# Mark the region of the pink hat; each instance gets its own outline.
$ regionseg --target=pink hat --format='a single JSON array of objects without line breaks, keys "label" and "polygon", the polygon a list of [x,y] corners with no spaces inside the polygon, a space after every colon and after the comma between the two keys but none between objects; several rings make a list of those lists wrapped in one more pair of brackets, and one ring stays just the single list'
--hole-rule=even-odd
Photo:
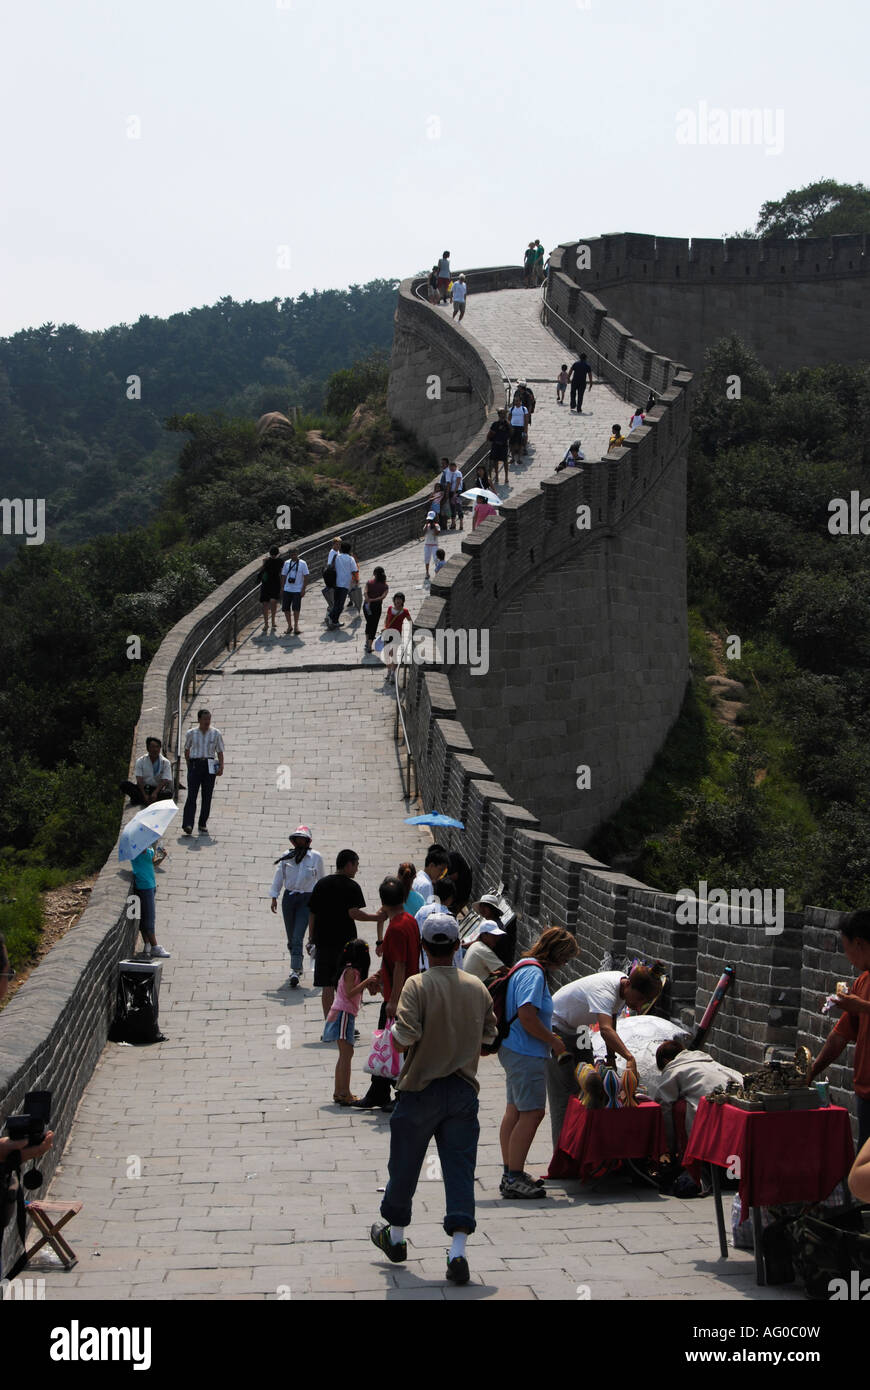
[{"label": "pink hat", "polygon": [[312,837],[310,829],[306,825],[301,825],[288,837],[291,839],[298,837],[304,837],[311,841]]}]

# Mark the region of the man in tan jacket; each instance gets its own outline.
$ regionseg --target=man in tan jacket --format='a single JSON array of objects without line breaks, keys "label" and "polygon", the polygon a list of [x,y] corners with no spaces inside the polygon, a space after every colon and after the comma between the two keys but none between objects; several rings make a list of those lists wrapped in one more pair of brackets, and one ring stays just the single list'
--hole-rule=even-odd
[{"label": "man in tan jacket", "polygon": [[380,1211],[387,1224],[371,1226],[371,1240],[392,1262],[402,1262],[408,1257],[404,1229],[410,1222],[413,1198],[430,1142],[435,1137],[447,1197],[444,1229],[452,1239],[447,1258],[447,1279],[461,1285],[470,1279],[465,1252],[467,1236],[475,1230],[474,1178],[479,1134],[477,1069],[482,1045],[494,1041],[498,1029],[489,992],[480,980],[454,967],[453,960],[460,939],[456,919],[445,912],[427,917],[420,936],[431,968],[406,980],[398,1004],[392,1038],[397,1048],[407,1054],[397,1085],[397,1100],[391,1119],[389,1178]]}]

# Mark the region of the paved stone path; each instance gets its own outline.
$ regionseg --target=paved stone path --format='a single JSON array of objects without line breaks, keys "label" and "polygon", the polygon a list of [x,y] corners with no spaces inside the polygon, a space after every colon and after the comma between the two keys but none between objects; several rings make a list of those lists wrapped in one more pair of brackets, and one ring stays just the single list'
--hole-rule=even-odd
[{"label": "paved stone path", "polygon": [[[718,1259],[712,1204],[666,1199],[617,1175],[592,1188],[556,1183],[540,1206],[500,1200],[497,1132],[504,1101],[503,1075],[496,1058],[481,1062],[481,1143],[477,1173],[478,1230],[468,1244],[473,1283],[461,1290],[444,1283],[443,1193],[434,1152],[418,1187],[407,1266],[390,1266],[367,1239],[386,1177],[389,1119],[380,1113],[342,1111],[331,1103],[335,1049],[319,1042],[322,1020],[318,992],[281,990],[288,966],[282,921],[267,910],[273,860],[286,848],[288,831],[304,820],[330,867],[338,850],[351,845],[362,856],[359,880],[369,905],[377,902],[376,884],[406,857],[421,863],[429,835],[407,824],[393,737],[394,698],[377,671],[364,669],[360,623],[327,634],[317,585],[304,604],[301,639],[261,638],[253,626],[201,686],[193,704],[208,704],[228,743],[226,774],[217,784],[208,837],[166,837],[170,854],[158,875],[158,937],[173,954],[162,970],[161,1023],[168,1040],[148,1049],[108,1044],[84,1096],[50,1194],[85,1202],[69,1233],[80,1259],[73,1272],[48,1275],[46,1296],[92,1299],[261,1298],[332,1299],[748,1299],[794,1297],[778,1289],[757,1289],[750,1255],[734,1251],[726,1265]],[[465,327],[493,347],[511,375],[554,375],[566,355],[537,321],[537,295],[508,291],[471,299]],[[626,408],[604,387],[594,389],[594,415],[581,426],[540,386],[533,434],[539,446],[516,482],[523,487],[548,473],[576,434],[600,450],[614,419],[627,426]],[[422,547],[415,542],[382,557],[393,588],[404,586],[413,614],[422,599]],[[543,1173],[550,1155],[546,1119],[530,1154],[530,1170]],[[377,1001],[367,1001],[360,1018],[364,1042],[377,1020]],[[365,1085],[361,1044],[352,1076],[358,1094]],[[444,538],[448,551],[462,542],[458,533]]]}]

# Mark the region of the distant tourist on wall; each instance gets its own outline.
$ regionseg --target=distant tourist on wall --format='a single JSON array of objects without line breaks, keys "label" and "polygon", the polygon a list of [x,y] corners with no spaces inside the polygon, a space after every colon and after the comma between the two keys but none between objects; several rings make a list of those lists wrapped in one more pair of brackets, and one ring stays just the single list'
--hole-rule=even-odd
[{"label": "distant tourist on wall", "polygon": [[352,577],[357,567],[351,551],[351,544],[347,541],[342,541],[340,550],[333,560],[336,576],[333,606],[329,615],[329,626],[331,630],[341,626],[340,616],[349,592],[352,586]]},{"label": "distant tourist on wall", "polygon": [[349,609],[353,609],[358,618],[361,613],[363,602],[363,594],[360,582],[360,574],[358,562],[352,548],[350,552],[354,563],[347,603]]},{"label": "distant tourist on wall", "polygon": [[625,437],[622,433],[620,424],[613,424],[608,447],[608,453],[612,452],[625,446]]},{"label": "distant tourist on wall", "polygon": [[586,358],[585,353],[581,353],[578,359],[572,364],[568,378],[570,385],[570,410],[583,414],[582,408],[584,396],[587,387],[591,388],[592,382],[592,370]]},{"label": "distant tourist on wall", "polygon": [[126,781],[120,784],[120,789],[129,795],[131,805],[148,806],[157,801],[171,798],[173,794],[172,772],[170,762],[162,753],[162,742],[154,736],[146,738],[146,753],[136,760],[134,767],[134,781]]},{"label": "distant tourist on wall", "polygon": [[629,432],[644,424],[644,414],[639,406],[635,408],[635,409],[631,417],[629,425]]},{"label": "distant tourist on wall", "polygon": [[856,1095],[859,1150],[870,1138],[870,910],[857,910],[846,915],[840,925],[841,948],[848,961],[861,973],[846,993],[833,996],[836,1007],[842,1010],[842,1015],[813,1063],[809,1080],[813,1080],[830,1066],[850,1042],[855,1044],[853,1064],[853,1082]]},{"label": "distant tourist on wall", "polygon": [[443,470],[440,481],[446,493],[446,499],[449,503],[450,523],[449,530],[455,530],[457,519],[459,523],[459,529],[463,530],[463,505],[461,499],[461,495],[463,488],[463,476],[455,461],[450,464],[447,459],[442,459]]},{"label": "distant tourist on wall", "polygon": [[385,570],[379,566],[375,566],[371,580],[367,581],[365,588],[363,607],[365,619],[365,651],[369,654],[372,650],[372,644],[377,633],[381,617],[383,602],[389,591]]},{"label": "distant tourist on wall", "polygon": [[436,576],[442,567],[443,568],[446,563],[446,555],[444,549],[438,548],[435,553],[434,571]]},{"label": "distant tourist on wall", "polygon": [[443,483],[440,479],[434,484],[432,496],[429,498],[427,506],[427,513],[434,513],[439,522],[442,514],[442,509],[448,501],[447,494]]},{"label": "distant tourist on wall", "polygon": [[434,511],[430,511],[427,515],[422,534],[425,571],[425,579],[430,579],[430,565],[434,559],[437,547],[438,538],[441,532],[441,528],[438,523],[438,517]]},{"label": "distant tourist on wall", "polygon": [[[334,568],[335,557],[341,550],[342,540],[341,536],[335,536],[332,540],[324,570],[325,574]],[[325,584],[321,591],[327,606],[327,614],[324,621],[329,624],[329,615],[334,603],[334,584]]]},{"label": "distant tourist on wall", "polygon": [[428,279],[428,295],[431,303],[435,304],[439,303],[438,271],[438,266],[436,263],[433,267]]},{"label": "distant tourist on wall", "polygon": [[[395,632],[401,635],[405,622],[411,622],[411,614],[405,606],[405,594],[397,592],[387,610],[382,633],[390,633]],[[397,639],[387,648],[387,664],[388,668],[387,681],[391,683],[395,681],[395,676],[397,667],[396,656]]]},{"label": "distant tourist on wall", "polygon": [[568,468],[580,467],[581,463],[585,461],[585,456],[580,447],[581,440],[575,440],[570,446],[564,457],[556,469],[556,473]]},{"label": "distant tourist on wall", "polygon": [[533,277],[535,286],[540,286],[544,278],[544,269],[545,251],[539,239],[536,239],[534,246]]},{"label": "distant tourist on wall", "polygon": [[283,583],[282,609],[287,624],[285,636],[290,634],[299,635],[299,621],[302,599],[308,586],[309,570],[307,563],[299,558],[299,552],[297,546],[291,546],[288,558],[284,563],[281,572]]},{"label": "distant tourist on wall", "polygon": [[508,482],[508,449],[512,431],[506,408],[500,408],[497,413],[497,417],[491,426],[487,436],[490,447],[489,459],[493,467],[493,483],[497,486],[499,479],[499,469],[504,466],[504,482]]},{"label": "distant tourist on wall", "polygon": [[182,834],[192,835],[196,813],[197,799],[201,795],[198,829],[200,833],[206,833],[216,777],[224,775],[224,741],[220,730],[211,726],[211,712],[202,708],[198,713],[198,724],[188,731],[185,738],[184,751],[187,767],[187,785],[188,793],[182,817]]},{"label": "distant tourist on wall", "polygon": [[464,318],[466,308],[467,294],[467,289],[466,278],[464,274],[460,274],[457,280],[454,281],[452,293],[453,307],[453,320],[459,317],[460,321]]},{"label": "distant tourist on wall", "polygon": [[562,405],[564,402],[565,392],[569,382],[569,373],[567,364],[563,364],[557,379],[556,394],[557,404]]},{"label": "distant tourist on wall", "polygon": [[654,394],[651,390],[650,392],[645,409],[645,413],[649,413],[655,406],[656,403]]},{"label": "distant tourist on wall", "polygon": [[483,499],[478,499],[475,503],[472,514],[472,531],[476,530],[488,516],[497,515],[497,508]]},{"label": "distant tourist on wall", "polygon": [[424,897],[412,887],[417,874],[416,866],[411,861],[406,861],[400,864],[396,876],[405,888],[406,896],[403,906],[406,912],[415,917],[417,912],[424,904]]},{"label": "distant tourist on wall", "polygon": [[490,486],[489,473],[484,463],[479,463],[476,467],[475,475],[473,487],[489,490]]},{"label": "distant tourist on wall", "polygon": [[271,546],[260,575],[261,585],[259,600],[262,606],[263,616],[263,634],[269,630],[269,621],[271,618],[271,630],[275,633],[276,625],[277,606],[281,593],[281,570],[282,566],[278,546]]},{"label": "distant tourist on wall", "polygon": [[525,443],[527,449],[528,443],[529,432],[536,406],[536,399],[534,393],[529,385],[522,380],[519,384],[519,393],[522,404],[528,409],[528,418],[526,423],[525,436]]},{"label": "distant tourist on wall", "polygon": [[297,988],[304,963],[304,942],[306,930],[309,926],[309,902],[315,886],[326,875],[321,855],[312,849],[312,835],[309,827],[301,825],[289,837],[292,849],[275,861],[275,872],[270,890],[270,910],[276,914],[279,892],[288,950],[291,958],[291,971],[284,987]]},{"label": "distant tourist on wall", "polygon": [[[510,437],[510,454],[515,464],[527,447],[527,433],[529,417],[528,408],[523,404],[521,395],[518,390],[514,395],[509,415],[509,420],[511,428]],[[508,465],[505,459],[505,482],[508,482]]]},{"label": "distant tourist on wall", "polygon": [[438,265],[437,278],[437,285],[440,303],[446,302],[448,293],[448,288],[451,278],[451,273],[449,261],[450,253],[449,249],[443,252]]},{"label": "distant tourist on wall", "polygon": [[530,241],[524,254],[523,263],[524,282],[526,288],[533,287],[534,268],[535,256],[535,241]]},{"label": "distant tourist on wall", "polygon": [[379,928],[386,915],[383,910],[373,913],[365,911],[365,901],[361,888],[355,881],[359,868],[359,856],[351,849],[343,849],[337,854],[335,872],[322,877],[315,883],[308,900],[308,939],[314,950],[314,987],[322,989],[321,1001],[324,1018],[328,1016],[334,1000],[335,980],[342,952],[347,943],[358,936],[356,922],[376,922]]},{"label": "distant tourist on wall", "polygon": [[144,953],[148,959],[170,958],[170,953],[157,943],[156,932],[156,909],[155,905],[156,889],[155,862],[157,862],[154,847],[148,847],[131,861],[133,874],[134,893],[139,903],[139,929],[144,942]]}]

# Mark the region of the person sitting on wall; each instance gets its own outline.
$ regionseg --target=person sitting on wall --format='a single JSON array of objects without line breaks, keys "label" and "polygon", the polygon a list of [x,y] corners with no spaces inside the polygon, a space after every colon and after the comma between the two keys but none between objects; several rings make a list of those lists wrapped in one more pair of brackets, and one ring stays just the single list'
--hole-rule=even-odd
[{"label": "person sitting on wall", "polygon": [[146,741],[146,753],[136,760],[134,771],[135,782],[127,781],[121,783],[119,789],[128,794],[132,805],[147,806],[154,802],[171,798],[173,790],[171,766],[168,759],[161,753],[162,745],[161,740],[155,737],[148,737]]},{"label": "person sitting on wall", "polygon": [[580,467],[581,463],[585,460],[585,455],[580,448],[580,440],[575,440],[570,446],[564,457],[556,469],[557,473],[571,467]]},{"label": "person sitting on wall", "polygon": [[618,449],[625,447],[626,441],[625,437],[621,431],[621,427],[618,423],[613,425],[608,447],[608,453],[613,452]]},{"label": "person sitting on wall", "polygon": [[680,1098],[686,1102],[685,1121],[686,1138],[691,1133],[698,1102],[718,1086],[726,1086],[731,1079],[742,1084],[741,1073],[718,1062],[706,1052],[688,1049],[683,1038],[674,1038],[660,1044],[656,1052],[656,1064],[662,1075],[654,1098],[661,1105],[668,1147],[671,1152],[676,1152],[673,1106]]}]

